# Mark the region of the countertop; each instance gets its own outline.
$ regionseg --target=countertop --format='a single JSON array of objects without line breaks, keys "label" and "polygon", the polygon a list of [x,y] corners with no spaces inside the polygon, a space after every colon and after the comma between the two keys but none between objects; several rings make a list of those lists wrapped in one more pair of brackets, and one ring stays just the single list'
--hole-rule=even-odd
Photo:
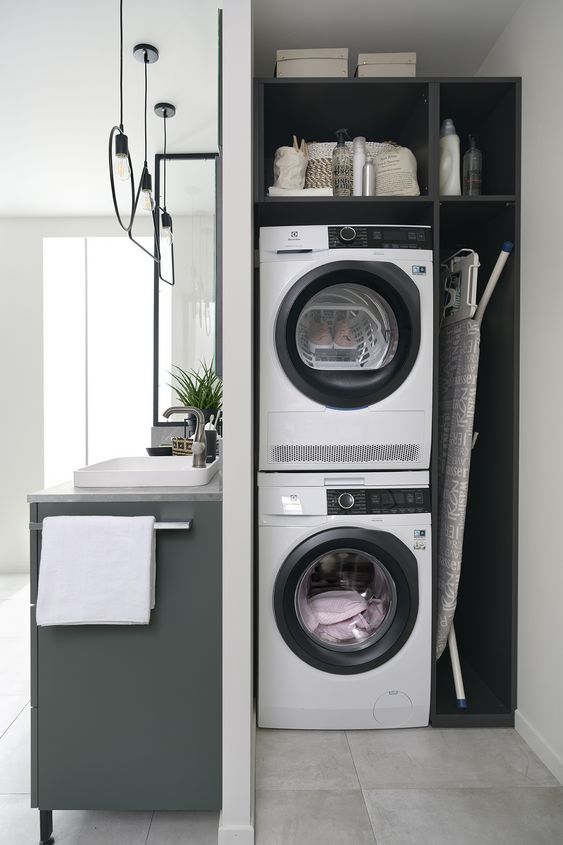
[{"label": "countertop", "polygon": [[156,501],[164,502],[171,501],[183,502],[190,501],[222,501],[222,475],[220,471],[207,485],[191,487],[146,487],[124,488],[76,488],[71,481],[29,494],[26,500],[30,503],[56,502],[60,503],[83,502],[133,502]]}]

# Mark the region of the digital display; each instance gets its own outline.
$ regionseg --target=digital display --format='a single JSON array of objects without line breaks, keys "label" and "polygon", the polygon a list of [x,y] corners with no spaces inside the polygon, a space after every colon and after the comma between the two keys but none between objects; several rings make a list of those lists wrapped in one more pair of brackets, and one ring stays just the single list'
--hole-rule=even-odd
[{"label": "digital display", "polygon": [[381,230],[373,229],[369,230],[369,235],[372,242],[385,240],[385,242],[394,243],[406,241],[407,239],[408,230],[404,230],[396,229],[398,230],[384,228],[386,229]]}]

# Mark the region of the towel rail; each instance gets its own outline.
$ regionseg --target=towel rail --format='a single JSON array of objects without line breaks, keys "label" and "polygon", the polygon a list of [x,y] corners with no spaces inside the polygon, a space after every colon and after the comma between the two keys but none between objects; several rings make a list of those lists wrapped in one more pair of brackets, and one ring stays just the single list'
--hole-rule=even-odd
[{"label": "towel rail", "polygon": [[[155,530],[183,530],[188,531],[192,529],[193,519],[180,522],[155,522],[154,526]],[[42,531],[42,522],[30,522],[29,525],[30,530],[35,531]]]}]

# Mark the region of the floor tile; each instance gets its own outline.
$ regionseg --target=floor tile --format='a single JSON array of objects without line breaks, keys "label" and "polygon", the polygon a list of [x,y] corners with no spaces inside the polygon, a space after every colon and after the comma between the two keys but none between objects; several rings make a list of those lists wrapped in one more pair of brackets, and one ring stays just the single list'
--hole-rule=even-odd
[{"label": "floor tile", "polygon": [[462,789],[404,790],[373,790],[364,793],[376,839],[378,845],[420,845],[425,842],[434,845],[509,845],[553,845],[563,842],[563,789],[518,788],[509,790],[466,788]]},{"label": "floor tile", "polygon": [[30,696],[30,646],[26,637],[0,637],[0,690],[3,695],[21,695]]},{"label": "floor tile", "polygon": [[480,730],[476,729],[457,729],[439,730],[425,728],[412,730],[373,731],[365,732],[357,731],[347,733],[361,785],[363,789],[418,787],[422,788],[459,787],[495,787],[554,786],[558,783],[513,729]]},{"label": "floor tile", "polygon": [[[53,815],[55,842],[59,845],[145,845],[152,813],[117,812],[57,811]],[[6,796],[0,794],[0,845],[31,845],[39,841],[39,812],[30,808],[30,795]]]},{"label": "floor tile", "polygon": [[345,733],[338,731],[310,731],[258,730],[256,748],[256,769],[257,789],[359,789],[359,783]]},{"label": "floor tile", "polygon": [[4,734],[0,740],[0,795],[5,794],[30,793],[30,709],[27,705],[11,726]]},{"label": "floor tile", "polygon": [[0,737],[4,734],[29,701],[28,696],[6,695],[0,695]]},{"label": "floor tile", "polygon": [[18,596],[4,601],[0,601],[0,638],[4,638],[23,637],[29,641],[30,629],[30,624],[29,601],[22,601]]},{"label": "floor tile", "polygon": [[219,820],[219,812],[156,812],[153,818],[148,839],[146,845],[217,845]]},{"label": "floor tile", "polygon": [[256,800],[255,845],[376,845],[363,797],[360,791],[323,790],[258,790]]},{"label": "floor tile", "polygon": [[29,575],[24,573],[20,574],[4,574],[0,575],[0,601],[9,599],[20,592],[29,588]]}]

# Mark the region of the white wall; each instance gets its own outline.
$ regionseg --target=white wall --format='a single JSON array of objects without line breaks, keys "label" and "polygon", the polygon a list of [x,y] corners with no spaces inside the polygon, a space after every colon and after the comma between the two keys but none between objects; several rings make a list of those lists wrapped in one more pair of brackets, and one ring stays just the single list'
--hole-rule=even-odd
[{"label": "white wall", "polygon": [[253,270],[252,227],[252,139],[251,126],[252,59],[251,0],[228,0],[224,4],[223,29],[223,259],[223,302],[224,320],[223,343],[224,405],[223,516],[223,805],[219,831],[220,845],[250,845],[253,841],[254,750],[253,745],[254,730],[252,674],[253,657],[252,590],[253,511],[252,348],[252,292]]},{"label": "white wall", "polygon": [[[43,377],[42,332],[43,310],[42,288],[43,284],[43,237],[122,235],[115,220],[103,218],[24,218],[18,219],[0,219],[0,253],[2,257],[0,289],[0,572],[27,571],[29,564],[28,517],[27,494],[43,486]],[[61,425],[73,426],[73,408],[61,408]],[[140,220],[138,234],[149,234]]]},{"label": "white wall", "polygon": [[522,75],[523,81],[522,253],[520,467],[520,532],[518,701],[517,728],[559,779],[563,781],[563,613],[561,604],[563,593],[563,555],[559,525],[561,518],[560,482],[562,466],[560,439],[563,428],[563,390],[559,371],[563,357],[563,334],[560,323],[563,310],[563,274],[561,270],[561,228],[563,221],[563,169],[560,162],[563,134],[563,111],[560,106],[563,81],[563,52],[560,47],[563,30],[563,3],[559,0],[526,0],[504,31],[479,70],[479,75]]}]

